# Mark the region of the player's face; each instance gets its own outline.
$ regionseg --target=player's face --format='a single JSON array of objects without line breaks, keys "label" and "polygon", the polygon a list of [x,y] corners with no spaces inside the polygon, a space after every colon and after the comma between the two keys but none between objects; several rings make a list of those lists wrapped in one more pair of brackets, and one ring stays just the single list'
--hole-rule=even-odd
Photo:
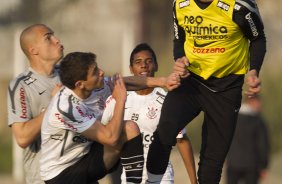
[{"label": "player's face", "polygon": [[91,91],[95,89],[102,88],[104,84],[104,79],[103,81],[104,76],[104,72],[94,64],[89,68],[87,76],[87,80],[85,81],[84,82],[84,88],[89,91]]},{"label": "player's face", "polygon": [[156,65],[153,59],[151,52],[144,50],[145,51],[141,51],[135,54],[133,59],[132,66],[130,66],[130,70],[131,72],[134,76],[138,76],[153,77],[156,71]]},{"label": "player's face", "polygon": [[55,63],[59,61],[63,56],[63,50],[64,48],[59,39],[55,36],[53,31],[49,28],[45,26],[41,25],[43,26],[39,26],[35,29],[36,33],[36,41],[35,46],[37,49],[38,55],[42,60],[54,62]]}]

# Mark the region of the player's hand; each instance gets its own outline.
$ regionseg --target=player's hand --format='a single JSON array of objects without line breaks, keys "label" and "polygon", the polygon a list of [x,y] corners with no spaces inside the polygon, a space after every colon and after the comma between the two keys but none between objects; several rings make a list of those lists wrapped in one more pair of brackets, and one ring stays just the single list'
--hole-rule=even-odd
[{"label": "player's hand", "polygon": [[113,79],[114,85],[112,94],[113,98],[117,101],[115,102],[123,102],[123,104],[126,100],[127,94],[126,89],[122,76],[120,74],[116,74]]},{"label": "player's hand", "polygon": [[178,74],[181,78],[185,78],[189,76],[190,74],[189,70],[187,68],[189,65],[189,61],[186,56],[184,56],[182,57],[177,59],[174,64],[173,68],[173,72]]},{"label": "player's hand", "polygon": [[51,93],[51,97],[54,97],[57,92],[60,91],[60,90],[62,86],[62,85],[63,84],[60,83],[56,84],[56,85],[53,89]]},{"label": "player's hand", "polygon": [[247,74],[246,80],[247,90],[246,89],[245,93],[249,98],[253,97],[258,94],[261,90],[261,82],[259,78],[258,79],[257,71],[255,70],[250,70]]},{"label": "player's hand", "polygon": [[176,88],[180,86],[181,82],[180,84],[180,78],[179,74],[175,73],[171,73],[166,79],[165,86],[167,90],[171,91]]}]

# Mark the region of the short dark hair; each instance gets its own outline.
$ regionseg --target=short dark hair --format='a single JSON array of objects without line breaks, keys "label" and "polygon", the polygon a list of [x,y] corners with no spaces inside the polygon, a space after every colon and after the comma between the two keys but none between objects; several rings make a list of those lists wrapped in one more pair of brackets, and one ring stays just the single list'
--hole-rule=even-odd
[{"label": "short dark hair", "polygon": [[157,70],[158,66],[156,55],[152,48],[146,43],[141,43],[137,45],[132,51],[130,57],[130,66],[134,65],[133,64],[134,59],[134,55],[140,52],[145,50],[149,51],[152,55],[155,65],[156,63],[156,68]]},{"label": "short dark hair", "polygon": [[89,68],[92,64],[96,64],[94,65],[97,66],[96,61],[96,56],[94,53],[88,52],[90,53],[80,52],[73,52],[68,54],[61,60],[59,73],[62,84],[71,89],[75,89],[75,83],[80,80],[87,80],[87,76]]}]

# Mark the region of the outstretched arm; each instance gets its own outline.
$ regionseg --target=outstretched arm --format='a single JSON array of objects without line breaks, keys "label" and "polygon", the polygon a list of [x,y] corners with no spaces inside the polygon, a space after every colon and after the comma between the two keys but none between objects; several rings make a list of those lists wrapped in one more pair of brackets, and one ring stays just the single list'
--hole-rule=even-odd
[{"label": "outstretched arm", "polygon": [[125,77],[123,78],[126,85],[127,90],[134,90],[132,91],[144,89],[150,87],[160,87],[165,88],[170,91],[176,88],[180,85],[180,80],[179,76],[174,73],[173,73],[166,77],[151,77],[133,76]]},{"label": "outstretched arm", "polygon": [[190,141],[186,134],[185,135],[184,133],[183,138],[177,138],[177,147],[182,157],[185,167],[190,179],[191,184],[197,184],[197,180],[196,173],[194,157],[193,152],[192,146]]}]

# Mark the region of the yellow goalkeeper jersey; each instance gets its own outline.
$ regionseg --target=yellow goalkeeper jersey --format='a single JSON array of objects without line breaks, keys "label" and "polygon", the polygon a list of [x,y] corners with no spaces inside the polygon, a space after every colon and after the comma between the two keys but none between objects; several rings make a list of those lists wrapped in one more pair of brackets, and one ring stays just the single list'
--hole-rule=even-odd
[{"label": "yellow goalkeeper jersey", "polygon": [[202,9],[196,4],[195,0],[176,0],[175,7],[176,17],[178,21],[178,25],[184,29],[185,33],[185,40],[184,47],[185,53],[190,62],[189,70],[207,80],[211,76],[219,78],[232,74],[244,74],[248,71],[249,49],[249,44],[248,40],[235,22],[232,21],[233,10],[237,8],[235,5],[235,0],[214,0],[207,8]]}]

